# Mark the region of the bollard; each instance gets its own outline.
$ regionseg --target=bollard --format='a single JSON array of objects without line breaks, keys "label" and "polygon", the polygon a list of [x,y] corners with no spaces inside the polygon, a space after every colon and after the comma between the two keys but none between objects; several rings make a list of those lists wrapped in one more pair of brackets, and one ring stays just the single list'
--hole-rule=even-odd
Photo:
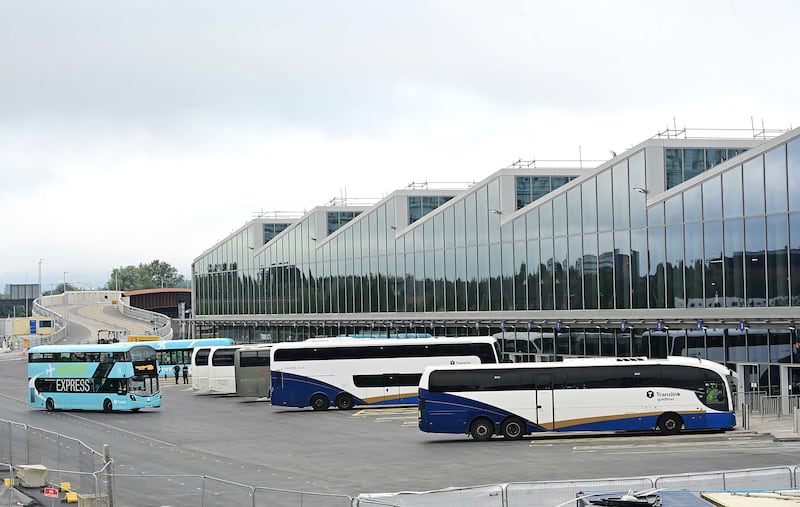
[{"label": "bollard", "polygon": [[800,410],[795,409],[793,413],[794,418],[793,419],[793,429],[795,433],[800,433]]}]

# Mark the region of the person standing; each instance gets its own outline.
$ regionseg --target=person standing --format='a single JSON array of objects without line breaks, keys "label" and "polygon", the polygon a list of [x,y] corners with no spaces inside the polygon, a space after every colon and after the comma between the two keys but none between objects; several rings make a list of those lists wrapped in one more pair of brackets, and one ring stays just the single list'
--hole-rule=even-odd
[{"label": "person standing", "polygon": [[180,371],[180,366],[176,364],[173,368],[175,380],[175,383],[178,384],[178,382]]},{"label": "person standing", "polygon": [[186,384],[188,383],[188,367],[187,365],[183,365],[182,370],[183,383]]}]

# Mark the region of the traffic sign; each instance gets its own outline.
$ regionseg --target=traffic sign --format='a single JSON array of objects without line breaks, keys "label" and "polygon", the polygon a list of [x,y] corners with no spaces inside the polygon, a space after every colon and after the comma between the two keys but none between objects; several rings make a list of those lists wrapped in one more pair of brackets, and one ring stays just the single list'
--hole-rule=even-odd
[{"label": "traffic sign", "polygon": [[658,319],[656,322],[656,330],[659,331],[663,331],[664,329],[663,321],[662,319]]},{"label": "traffic sign", "polygon": [[45,497],[54,498],[58,498],[59,494],[59,490],[57,488],[47,487],[45,488],[44,489],[44,495]]},{"label": "traffic sign", "polygon": [[622,331],[626,331],[627,329],[627,321],[625,320],[621,320],[620,325],[620,330]]},{"label": "traffic sign", "polygon": [[741,320],[739,321],[739,325],[738,327],[739,331],[745,331],[747,325],[745,320]]}]

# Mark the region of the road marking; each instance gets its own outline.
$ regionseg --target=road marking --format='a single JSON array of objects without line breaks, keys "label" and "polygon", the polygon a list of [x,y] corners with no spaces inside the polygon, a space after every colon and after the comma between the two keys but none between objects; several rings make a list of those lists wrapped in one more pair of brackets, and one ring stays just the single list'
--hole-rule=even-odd
[{"label": "road marking", "polygon": [[123,429],[117,426],[114,426],[93,420],[71,413],[67,414],[62,411],[60,414],[78,419],[87,423],[97,425],[105,428],[109,430],[119,431],[119,432],[145,440],[158,443],[158,444],[169,447],[174,447],[177,445],[138,433],[128,430]]}]

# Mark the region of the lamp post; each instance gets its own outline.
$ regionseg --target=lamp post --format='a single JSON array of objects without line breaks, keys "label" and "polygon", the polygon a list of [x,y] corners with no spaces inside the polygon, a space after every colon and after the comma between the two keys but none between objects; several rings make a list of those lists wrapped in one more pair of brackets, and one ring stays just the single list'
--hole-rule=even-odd
[{"label": "lamp post", "polygon": [[63,284],[63,293],[62,291],[63,302],[65,306],[64,324],[65,330],[65,338],[69,333],[69,310],[67,290],[66,279],[67,272],[66,271],[62,274],[64,275]]},{"label": "lamp post", "polygon": [[42,304],[41,299],[43,295],[42,282],[42,263],[45,259],[40,258],[38,262],[38,270],[39,300],[39,304]]}]

